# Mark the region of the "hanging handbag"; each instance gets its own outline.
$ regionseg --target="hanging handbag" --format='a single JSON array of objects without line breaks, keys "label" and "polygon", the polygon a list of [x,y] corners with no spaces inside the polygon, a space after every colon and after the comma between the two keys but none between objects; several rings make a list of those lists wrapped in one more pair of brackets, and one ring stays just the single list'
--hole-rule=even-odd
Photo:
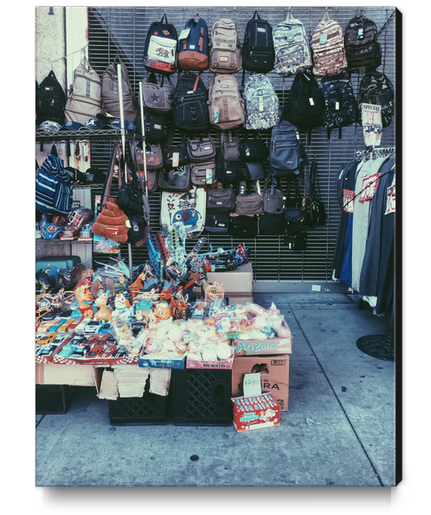
[{"label": "hanging handbag", "polygon": [[208,211],[207,209],[205,224],[205,229],[208,233],[221,234],[227,234],[229,227],[229,215],[230,214],[216,211]]},{"label": "hanging handbag", "polygon": [[125,174],[127,173],[126,168],[126,162],[129,169],[131,181],[123,182],[119,189],[118,199],[120,207],[123,209],[126,214],[143,214],[144,201],[143,200],[144,192],[137,178],[135,165],[135,161],[131,156],[130,144],[126,141],[125,148],[125,160],[121,159],[120,162],[119,177],[123,168]]},{"label": "hanging handbag", "polygon": [[264,167],[262,162],[245,162],[244,165],[244,172],[245,178],[248,182],[253,181],[262,180],[265,176],[265,172]]},{"label": "hanging handbag", "polygon": [[259,235],[284,235],[285,223],[283,212],[279,214],[264,214],[261,216],[259,216],[258,223]]},{"label": "hanging handbag", "polygon": [[186,235],[187,239],[199,237],[204,228],[206,216],[206,192],[204,188],[191,187],[189,191],[185,192],[177,192],[163,191],[161,197],[161,202],[160,225],[169,227],[173,225],[184,225]]},{"label": "hanging handbag", "polygon": [[207,162],[214,159],[216,154],[216,151],[213,139],[210,135],[196,139],[187,139],[187,152],[189,159],[191,163],[198,163]]},{"label": "hanging handbag", "polygon": [[283,191],[279,188],[277,179],[269,176],[266,180],[262,196],[263,202],[263,211],[267,214],[283,214],[284,202],[284,195]]},{"label": "hanging handbag", "polygon": [[204,162],[197,163],[193,163],[190,165],[191,173],[191,183],[196,186],[202,186],[214,184],[216,181],[216,172],[215,159]]},{"label": "hanging handbag", "polygon": [[240,151],[239,149],[240,143],[240,139],[238,135],[230,131],[226,132],[221,132],[221,146],[220,150],[224,160],[229,161],[241,161]]},{"label": "hanging handbag", "polygon": [[238,238],[255,238],[258,233],[258,216],[250,216],[232,215],[229,219],[229,228],[228,233],[232,236]]},{"label": "hanging handbag", "polygon": [[326,213],[325,206],[321,198],[320,189],[317,172],[317,164],[314,160],[311,165],[310,176],[310,192],[309,197],[307,200],[307,206],[305,218],[306,225],[312,228],[315,226],[321,226],[326,224]]},{"label": "hanging handbag", "polygon": [[259,215],[262,211],[263,206],[262,201],[262,195],[258,191],[256,185],[253,183],[252,185],[254,192],[250,194],[240,194],[236,196],[235,211],[239,215]]},{"label": "hanging handbag", "polygon": [[[302,223],[304,219],[302,204],[302,199],[299,194],[299,188],[297,180],[291,178],[288,183],[284,213],[284,217],[286,222],[293,223]],[[294,183],[294,187],[292,188],[292,183]],[[294,193],[292,197],[292,195],[292,189]]]},{"label": "hanging handbag", "polygon": [[159,171],[158,178],[158,188],[165,191],[187,192],[190,188],[191,179],[191,175],[190,164],[185,165],[170,169],[169,170],[165,169]]},{"label": "hanging handbag", "polygon": [[147,111],[159,113],[171,113],[173,96],[175,90],[175,86],[171,84],[169,75],[167,76],[168,84],[164,83],[165,79],[165,75],[162,75],[162,80],[160,85],[158,82],[156,76],[152,71],[148,76],[146,81],[143,82],[142,87],[143,105]]},{"label": "hanging handbag", "polygon": [[190,162],[187,151],[187,144],[185,136],[183,135],[181,143],[177,145],[172,146],[173,131],[171,131],[167,144],[162,148],[163,158],[163,167],[167,170],[174,168],[182,167]]},{"label": "hanging handbag", "polygon": [[240,156],[243,161],[248,162],[264,161],[269,155],[268,149],[264,141],[260,138],[250,139],[246,138],[240,142],[239,149]]},{"label": "hanging handbag", "polygon": [[222,183],[224,185],[229,185],[237,182],[244,179],[244,164],[240,161],[228,161],[223,158],[221,152],[216,152],[216,169],[217,181]]},{"label": "hanging handbag", "polygon": [[[163,168],[163,158],[162,149],[160,144],[156,144],[146,143],[145,148],[146,149],[145,154],[147,172],[157,170]],[[143,142],[135,143],[134,142],[133,149],[136,155],[137,169],[138,172],[144,172],[144,161]]]},{"label": "hanging handbag", "polygon": [[233,187],[227,188],[216,187],[218,188],[209,188],[207,192],[207,209],[211,211],[224,212],[232,212],[235,208],[235,200],[236,196]]}]

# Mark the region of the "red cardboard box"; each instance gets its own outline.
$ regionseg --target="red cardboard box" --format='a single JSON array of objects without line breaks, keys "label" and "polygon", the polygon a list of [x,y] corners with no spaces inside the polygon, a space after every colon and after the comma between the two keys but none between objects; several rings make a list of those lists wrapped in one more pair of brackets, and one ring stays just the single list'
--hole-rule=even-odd
[{"label": "red cardboard box", "polygon": [[238,432],[264,428],[280,425],[280,406],[269,393],[253,397],[246,397],[232,398],[233,410],[233,423]]},{"label": "red cardboard box", "polygon": [[289,354],[281,355],[261,356],[235,356],[232,368],[232,397],[238,397],[243,395],[243,387],[244,375],[247,374],[259,372],[261,377],[261,389],[262,393],[270,393],[280,406],[281,411],[288,411],[289,382]]}]

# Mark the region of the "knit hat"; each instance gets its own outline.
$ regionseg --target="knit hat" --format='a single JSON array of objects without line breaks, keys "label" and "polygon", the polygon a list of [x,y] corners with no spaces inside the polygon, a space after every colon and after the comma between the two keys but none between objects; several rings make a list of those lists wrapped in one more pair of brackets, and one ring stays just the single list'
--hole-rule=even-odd
[{"label": "knit hat", "polygon": [[95,222],[92,227],[92,231],[93,233],[120,243],[124,243],[128,241],[128,234],[130,222],[129,222],[128,218],[118,205],[118,200],[114,198],[109,198],[105,207],[97,217]]}]

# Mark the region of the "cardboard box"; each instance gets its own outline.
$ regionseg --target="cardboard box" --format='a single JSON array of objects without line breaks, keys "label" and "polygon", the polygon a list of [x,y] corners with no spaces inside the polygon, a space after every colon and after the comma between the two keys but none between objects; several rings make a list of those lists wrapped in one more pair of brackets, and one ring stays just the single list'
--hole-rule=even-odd
[{"label": "cardboard box", "polygon": [[144,349],[139,356],[139,367],[150,368],[157,368],[180,369],[185,369],[185,357],[177,359],[160,359],[154,358],[144,353]]},{"label": "cardboard box", "polygon": [[36,364],[36,375],[35,373],[36,384],[66,385],[75,386],[96,386],[96,375],[95,368],[92,366],[75,365],[69,366],[54,364]]},{"label": "cardboard box", "polygon": [[246,397],[232,398],[233,410],[233,422],[235,427],[238,432],[257,429],[262,429],[267,427],[280,426],[280,406],[269,393],[257,396],[251,397]]},{"label": "cardboard box", "polygon": [[286,322],[283,320],[283,326],[290,332],[290,336],[281,338],[263,339],[237,339],[233,340],[234,350],[235,355],[253,355],[292,354],[292,336],[289,328]]},{"label": "cardboard box", "polygon": [[[246,294],[251,295],[253,290],[253,276],[252,263],[248,262],[240,265],[234,270],[222,272],[208,272],[207,275],[208,282],[213,284],[216,282],[222,285],[225,291],[225,297],[233,297]],[[232,294],[236,293],[236,295]]]},{"label": "cardboard box", "polygon": [[261,389],[262,393],[270,393],[274,399],[280,406],[281,411],[288,411],[289,381],[289,354],[282,354],[270,356],[235,356],[232,368],[232,397],[244,396],[242,388],[245,374],[259,372],[261,375]]}]

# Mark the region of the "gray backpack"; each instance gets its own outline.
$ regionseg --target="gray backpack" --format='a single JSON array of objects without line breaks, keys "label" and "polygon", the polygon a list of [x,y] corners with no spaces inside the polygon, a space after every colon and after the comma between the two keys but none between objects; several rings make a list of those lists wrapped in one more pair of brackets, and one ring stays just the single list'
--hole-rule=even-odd
[{"label": "gray backpack", "polygon": [[67,99],[64,112],[66,121],[72,121],[84,124],[91,118],[96,117],[102,110],[101,81],[98,75],[88,62],[85,57],[74,71],[74,79],[71,93]]},{"label": "gray backpack", "polygon": [[280,23],[273,28],[273,35],[275,55],[275,59],[274,70],[280,75],[288,77],[294,75],[312,67],[312,60],[310,48],[304,27],[301,21],[293,18],[289,8],[286,20]]},{"label": "gray backpack", "polygon": [[225,18],[221,18],[214,23],[211,33],[211,46],[209,54],[209,70],[215,73],[226,73],[230,74],[238,72],[242,66],[242,55],[240,42],[235,23],[231,19]]},{"label": "gray backpack", "polygon": [[221,130],[227,130],[236,128],[240,126],[244,123],[244,102],[241,95],[237,81],[234,75],[226,74],[215,74],[211,80],[208,89],[208,107],[210,124],[215,127]]},{"label": "gray backpack", "polygon": [[134,125],[138,112],[138,105],[136,96],[131,86],[126,66],[117,54],[112,64],[107,67],[102,76],[102,106],[104,111],[116,118],[120,118],[119,88],[117,70],[117,63],[121,65],[122,86],[123,106],[124,118]]},{"label": "gray backpack", "polygon": [[244,125],[247,130],[255,130],[268,129],[273,127],[280,122],[281,110],[279,99],[269,78],[264,74],[257,74],[255,75],[250,75],[245,82],[244,87],[245,121]]}]

